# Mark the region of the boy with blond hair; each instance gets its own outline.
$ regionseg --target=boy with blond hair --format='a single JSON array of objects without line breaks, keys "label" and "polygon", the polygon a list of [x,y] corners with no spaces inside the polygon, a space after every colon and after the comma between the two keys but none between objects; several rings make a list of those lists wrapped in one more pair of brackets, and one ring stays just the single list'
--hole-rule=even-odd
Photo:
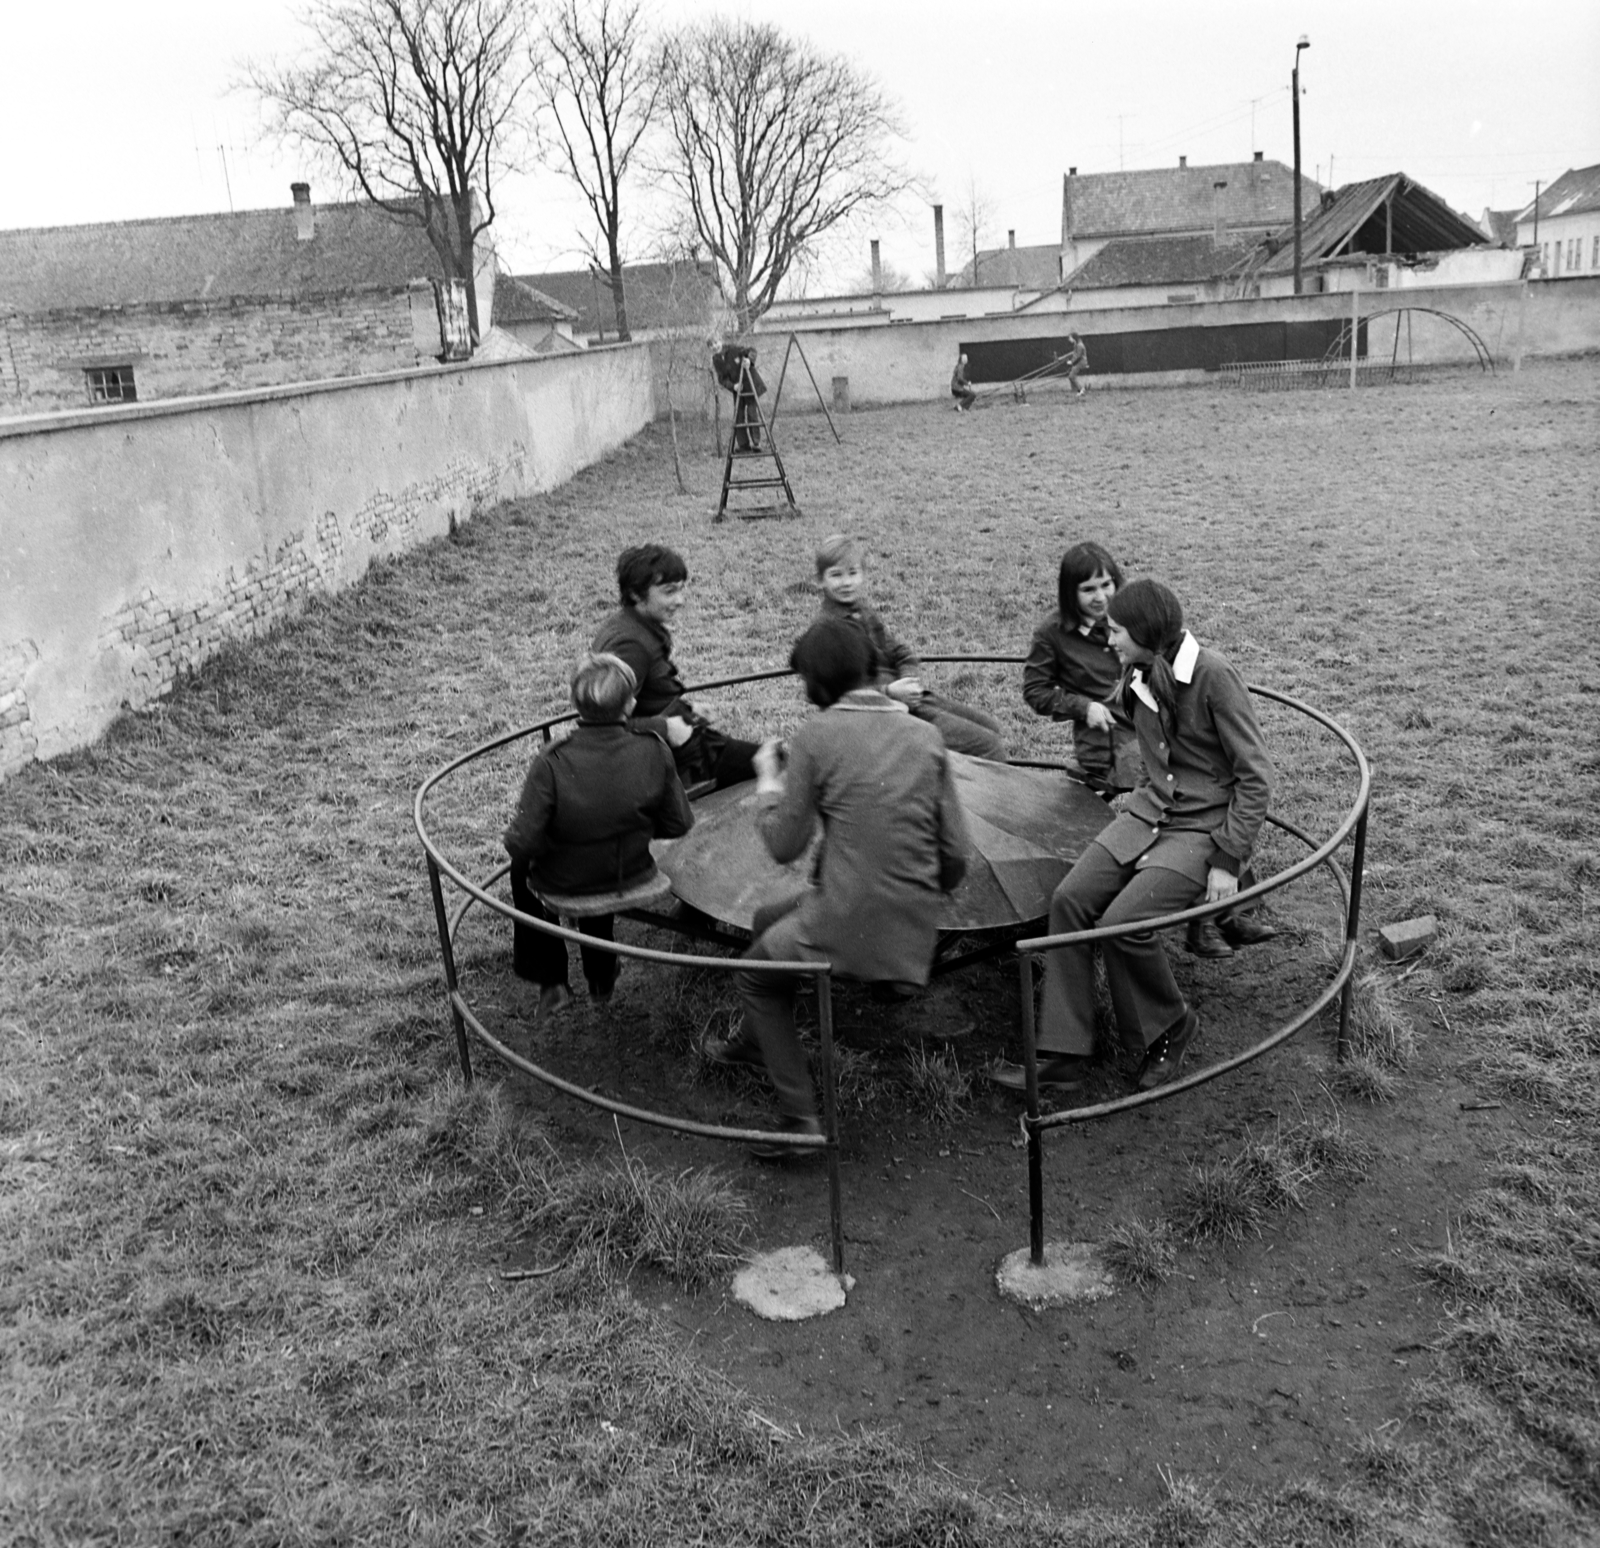
[{"label": "boy with blond hair", "polygon": [[935,726],[949,749],[976,757],[1004,762],[1007,756],[998,721],[983,711],[952,701],[925,689],[917,676],[921,666],[914,651],[890,633],[877,612],[865,601],[865,549],[859,539],[846,533],[826,537],[815,553],[816,576],[822,591],[821,616],[843,619],[863,634],[871,650],[868,683],[905,705],[914,716]]},{"label": "boy with blond hair", "polygon": [[[504,836],[514,903],[519,911],[554,924],[560,921],[540,900],[538,893],[579,894],[621,891],[655,874],[650,839],[679,837],[688,832],[694,820],[668,744],[651,729],[630,721],[638,683],[630,666],[615,654],[589,653],[580,658],[570,678],[571,698],[580,718],[569,736],[540,750],[530,765],[514,817]],[[539,984],[539,1013],[546,1016],[569,1006],[567,943],[560,938],[519,924],[514,929],[514,972]],[[613,992],[619,963],[615,954],[583,947],[579,950],[591,998],[603,1005]],[[598,940],[614,940],[614,915],[605,914],[579,919],[579,931]]]}]

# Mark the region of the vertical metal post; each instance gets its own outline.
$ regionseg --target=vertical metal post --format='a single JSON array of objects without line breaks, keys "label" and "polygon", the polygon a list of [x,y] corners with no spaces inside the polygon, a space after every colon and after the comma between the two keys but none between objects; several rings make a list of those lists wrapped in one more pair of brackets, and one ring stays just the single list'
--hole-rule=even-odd
[{"label": "vertical metal post", "polygon": [[1030,1222],[1030,1258],[1035,1267],[1044,1264],[1042,1153],[1042,1136],[1037,1124],[1039,1116],[1039,1098],[1032,956],[1023,952],[1019,955],[1020,973],[1020,1001],[1024,1066],[1026,1075],[1026,1103]]},{"label": "vertical metal post", "polygon": [[470,1084],[473,1078],[470,1051],[465,1024],[456,1003],[458,982],[448,919],[438,866],[430,853],[427,860],[429,876],[451,1013],[457,1042],[459,1060],[465,1082]]},{"label": "vertical metal post", "polygon": [[841,1275],[844,1270],[841,1194],[835,1084],[833,1010],[831,996],[831,973],[825,971],[818,975],[817,988],[818,1017],[823,1067],[823,1121],[827,1143],[825,1152],[828,1174],[831,1233],[834,1272]]},{"label": "vertical metal post", "polygon": [[1350,388],[1355,391],[1357,384],[1357,368],[1359,325],[1359,285],[1352,290],[1350,364]]},{"label": "vertical metal post", "polygon": [[[1346,934],[1347,952],[1358,939],[1359,921],[1369,809],[1364,807],[1355,830],[1350,892],[1347,914]],[[1337,1061],[1343,1063],[1348,1051],[1348,1026],[1354,986],[1354,971],[1345,984],[1341,996],[1336,1052]]]},{"label": "vertical metal post", "polygon": [[1302,293],[1302,190],[1300,116],[1298,65],[1300,49],[1297,45],[1291,79],[1294,170],[1293,197],[1293,294],[1298,295]]}]

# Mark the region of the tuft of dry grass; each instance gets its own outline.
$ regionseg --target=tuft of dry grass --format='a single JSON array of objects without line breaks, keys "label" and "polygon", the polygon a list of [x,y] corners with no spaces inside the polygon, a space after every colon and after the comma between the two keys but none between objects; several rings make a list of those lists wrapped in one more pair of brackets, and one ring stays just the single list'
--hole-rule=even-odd
[{"label": "tuft of dry grass", "polygon": [[972,1090],[972,1075],[962,1067],[952,1051],[947,1049],[930,1049],[918,1044],[909,1050],[905,1071],[905,1085],[909,1109],[933,1124],[948,1124],[963,1116],[969,1109]]},{"label": "tuft of dry grass", "polygon": [[1176,1238],[1171,1224],[1163,1217],[1148,1221],[1137,1215],[1114,1227],[1100,1251],[1104,1261],[1121,1280],[1135,1287],[1149,1289],[1166,1283],[1176,1268]]},{"label": "tuft of dry grass", "polygon": [[1303,1210],[1313,1189],[1328,1181],[1351,1181],[1365,1174],[1372,1161],[1371,1147],[1350,1132],[1336,1109],[1328,1116],[1277,1123],[1271,1136],[1249,1136],[1239,1152],[1209,1164],[1191,1164],[1178,1229],[1183,1238],[1195,1242],[1220,1239],[1238,1242],[1258,1233],[1271,1216],[1291,1209]]}]

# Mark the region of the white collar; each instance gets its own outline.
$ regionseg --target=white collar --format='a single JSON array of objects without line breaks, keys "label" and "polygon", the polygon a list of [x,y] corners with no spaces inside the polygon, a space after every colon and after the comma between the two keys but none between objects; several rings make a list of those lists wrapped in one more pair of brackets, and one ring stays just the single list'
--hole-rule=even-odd
[{"label": "white collar", "polygon": [[[1192,682],[1200,647],[1196,638],[1186,629],[1172,665],[1174,679],[1186,685]],[[1151,709],[1159,714],[1159,705],[1146,683],[1142,668],[1135,667],[1130,676],[1130,685],[1137,697]]]}]

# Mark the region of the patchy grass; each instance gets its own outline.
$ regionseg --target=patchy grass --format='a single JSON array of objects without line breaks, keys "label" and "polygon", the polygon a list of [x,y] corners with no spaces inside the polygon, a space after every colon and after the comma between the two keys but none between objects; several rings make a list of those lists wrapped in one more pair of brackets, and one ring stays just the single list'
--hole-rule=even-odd
[{"label": "patchy grass", "polygon": [[1114,1227],[1101,1251],[1104,1261],[1123,1282],[1139,1288],[1150,1289],[1165,1283],[1171,1276],[1176,1266],[1177,1240],[1170,1222],[1163,1218],[1148,1220],[1135,1216]]},{"label": "patchy grass", "polygon": [[972,1090],[972,1075],[963,1069],[953,1053],[947,1049],[930,1050],[920,1045],[910,1048],[905,1069],[905,1084],[909,1111],[930,1122],[940,1124],[951,1123],[968,1111]]},{"label": "patchy grass", "polygon": [[[229,651],[148,714],[125,718],[93,748],[20,773],[0,791],[0,1177],[6,1230],[0,1240],[0,1539],[32,1543],[1272,1543],[1580,1543],[1600,1520],[1594,1137],[1600,854],[1600,599],[1573,580],[1592,569],[1597,377],[1590,361],[1358,394],[1109,393],[1082,405],[957,417],[925,407],[853,416],[838,451],[809,423],[787,431],[805,518],[711,529],[712,461],[692,461],[693,495],[675,497],[665,433],[650,432],[559,490],[488,513],[248,648]],[[1022,651],[1065,543],[1089,535],[1180,592],[1198,635],[1223,646],[1250,678],[1314,702],[1355,731],[1376,767],[1367,925],[1435,912],[1442,943],[1396,990],[1395,1015],[1444,1027],[1440,1057],[1518,1107],[1519,1139],[1422,1271],[1441,1293],[1440,1356],[1400,1450],[1357,1452],[1346,1480],[1241,1497],[1201,1478],[1146,1513],[1052,1512],[985,1497],[879,1435],[798,1437],[704,1371],[628,1292],[628,1265],[708,1273],[685,1235],[707,1223],[730,1252],[741,1218],[725,1193],[605,1155],[554,1157],[480,1087],[457,1109],[427,885],[408,814],[419,779],[475,740],[564,708],[566,667],[611,603],[610,564],[621,546],[655,537],[684,548],[695,580],[678,653],[697,677],[775,662],[813,610],[809,550],[826,531],[855,527],[870,539],[874,597],[900,631],[932,648]],[[436,802],[432,831],[469,868],[491,869],[525,752],[475,764]],[[1286,809],[1315,829],[1343,810],[1349,771],[1316,735],[1270,711]],[[1020,706],[1011,669],[969,668],[960,691],[995,706],[1017,751],[1048,753],[1058,732]],[[1312,1152],[1284,1150],[1281,1131],[1227,1183],[1241,1196],[1292,1202]],[[783,729],[804,713],[790,684],[719,694],[714,710],[731,729]],[[650,1026],[684,1051],[727,1014],[719,992],[691,985]],[[579,1297],[563,1277],[505,1282],[502,1267],[568,1261],[582,1241],[608,1253],[604,1287]],[[654,1001],[668,980],[628,966],[622,992]],[[1408,1079],[1381,1051],[1394,1028],[1363,1055],[1382,1081]],[[467,970],[492,965],[493,942],[464,946]],[[527,1196],[507,1185],[507,1155],[523,1157]]]},{"label": "patchy grass", "polygon": [[1271,1217],[1288,1210],[1304,1210],[1313,1189],[1328,1182],[1349,1182],[1363,1175],[1372,1162],[1371,1147],[1350,1132],[1336,1109],[1331,1115],[1278,1123],[1270,1136],[1250,1136],[1239,1152],[1213,1162],[1192,1164],[1177,1231],[1190,1243],[1221,1239],[1238,1242],[1258,1233]]}]

